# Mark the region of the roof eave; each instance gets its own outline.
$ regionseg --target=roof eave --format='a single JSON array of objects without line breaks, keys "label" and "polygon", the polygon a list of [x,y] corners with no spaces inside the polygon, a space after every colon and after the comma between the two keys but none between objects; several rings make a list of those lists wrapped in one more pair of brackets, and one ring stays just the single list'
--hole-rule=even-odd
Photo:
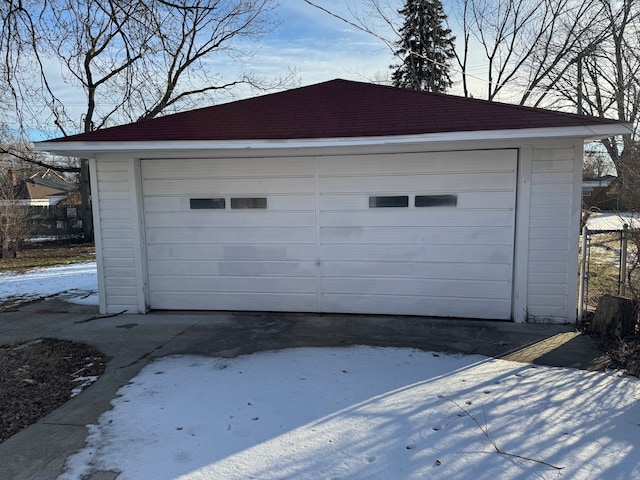
[{"label": "roof eave", "polygon": [[52,141],[35,142],[35,150],[73,157],[93,158],[96,154],[105,153],[158,151],[248,149],[305,148],[364,146],[402,144],[500,140],[580,138],[587,142],[618,135],[632,134],[633,124],[616,123],[598,125],[563,127],[557,127],[450,132],[406,135],[324,138],[260,140],[181,140],[159,141],[98,141],[94,142],[84,141]]}]

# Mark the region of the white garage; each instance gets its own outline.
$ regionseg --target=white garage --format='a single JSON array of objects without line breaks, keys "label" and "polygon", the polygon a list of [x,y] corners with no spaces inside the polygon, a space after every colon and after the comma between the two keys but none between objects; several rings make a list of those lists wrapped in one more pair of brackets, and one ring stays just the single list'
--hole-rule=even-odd
[{"label": "white garage", "polygon": [[416,315],[531,321],[570,321],[574,320],[582,149],[585,139],[620,133],[627,127],[613,121],[339,80],[284,92],[43,143],[41,149],[90,157],[102,312],[146,311],[150,309],[278,311]]}]

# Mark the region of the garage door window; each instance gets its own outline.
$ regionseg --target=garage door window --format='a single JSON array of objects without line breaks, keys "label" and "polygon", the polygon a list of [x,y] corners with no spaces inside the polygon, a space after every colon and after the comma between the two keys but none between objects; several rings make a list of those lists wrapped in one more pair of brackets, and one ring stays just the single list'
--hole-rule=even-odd
[{"label": "garage door window", "polygon": [[405,207],[408,207],[408,196],[369,196],[369,207],[372,208]]},{"label": "garage door window", "polygon": [[415,195],[415,207],[433,207],[456,206],[457,204],[457,195]]},{"label": "garage door window", "polygon": [[251,198],[231,198],[231,209],[267,209],[267,199],[264,197],[253,197]]},{"label": "garage door window", "polygon": [[224,198],[191,198],[190,201],[190,209],[225,209],[226,203]]}]

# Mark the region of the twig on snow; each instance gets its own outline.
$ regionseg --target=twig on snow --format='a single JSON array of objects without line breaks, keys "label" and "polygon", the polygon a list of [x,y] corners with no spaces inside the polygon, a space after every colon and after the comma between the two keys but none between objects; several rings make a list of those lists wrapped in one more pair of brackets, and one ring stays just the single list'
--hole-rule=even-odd
[{"label": "twig on snow", "polygon": [[497,453],[507,456],[537,463],[544,465],[557,470],[561,470],[565,467],[560,467],[543,461],[507,452],[503,451],[490,436],[487,431],[487,429],[482,426],[474,415],[456,401],[449,398],[447,399],[466,414],[473,421],[495,449]]}]

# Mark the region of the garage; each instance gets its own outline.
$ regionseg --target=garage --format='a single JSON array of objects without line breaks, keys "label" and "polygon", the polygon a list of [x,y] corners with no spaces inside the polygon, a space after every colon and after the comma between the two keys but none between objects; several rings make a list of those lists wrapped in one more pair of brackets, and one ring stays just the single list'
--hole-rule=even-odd
[{"label": "garage", "polygon": [[317,84],[38,143],[39,150],[89,159],[101,313],[144,312],[155,310],[262,311],[406,315],[507,320],[518,322],[574,322],[576,313],[582,163],[584,142],[630,132],[630,126],[613,120],[338,79]]},{"label": "garage", "polygon": [[168,309],[336,312],[444,316],[508,319],[511,315],[517,150],[501,150],[328,157],[298,157],[274,159],[186,159],[142,160],[142,171],[150,297],[150,308]]}]

